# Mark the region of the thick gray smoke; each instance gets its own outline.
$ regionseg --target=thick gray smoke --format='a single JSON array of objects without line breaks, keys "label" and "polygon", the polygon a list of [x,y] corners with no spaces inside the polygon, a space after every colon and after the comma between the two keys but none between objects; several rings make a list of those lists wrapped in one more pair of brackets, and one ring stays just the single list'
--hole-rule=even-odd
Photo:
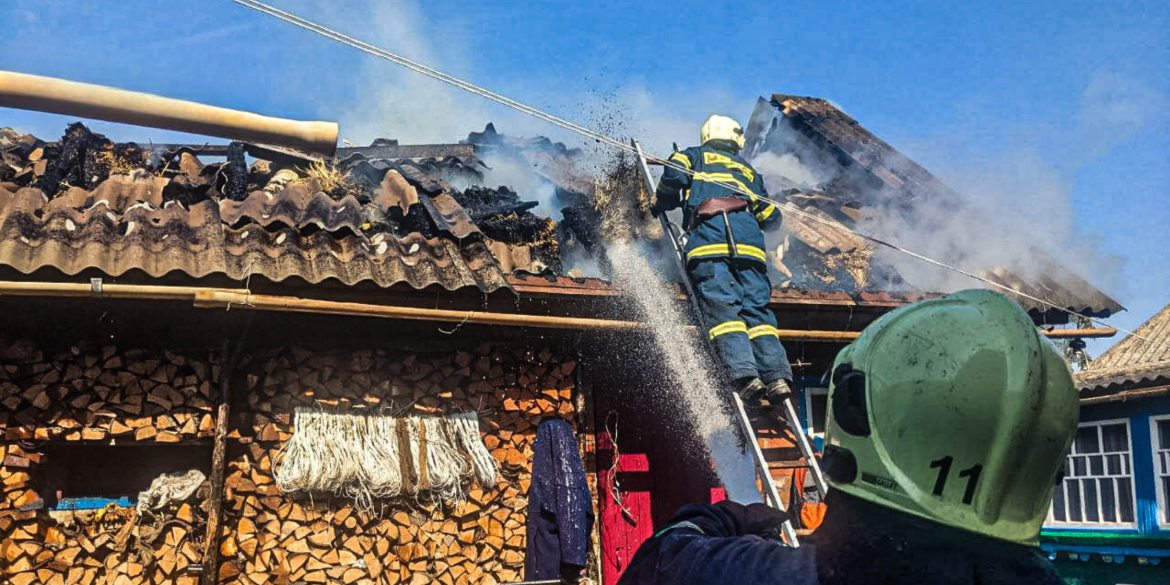
[{"label": "thick gray smoke", "polygon": [[[972,272],[988,274],[1003,266],[1024,280],[1038,280],[1042,276],[1051,278],[1053,267],[1046,254],[1091,283],[1109,291],[1117,288],[1121,259],[1102,253],[1096,241],[1077,231],[1072,210],[1072,180],[1046,162],[1037,150],[1024,148],[977,157],[968,156],[948,158],[953,164],[941,164],[929,169],[961,196],[959,204],[944,197],[922,198],[907,202],[904,195],[850,167],[841,166],[830,154],[781,120],[767,137],[767,146],[752,161],[772,193],[791,188],[821,190],[841,203],[860,209],[861,219],[853,226],[858,232],[870,234]],[[978,281],[879,246],[873,261],[894,267],[912,289],[945,292],[980,286]],[[768,247],[775,249],[789,232],[785,230],[771,235]],[[884,167],[896,169],[908,162],[899,157],[881,162]],[[919,144],[908,153],[933,151],[928,145]]]}]

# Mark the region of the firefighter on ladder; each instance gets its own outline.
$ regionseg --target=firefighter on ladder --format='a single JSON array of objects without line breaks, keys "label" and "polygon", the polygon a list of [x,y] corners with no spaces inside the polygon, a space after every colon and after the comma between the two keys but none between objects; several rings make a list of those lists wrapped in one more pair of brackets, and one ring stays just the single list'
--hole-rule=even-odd
[{"label": "firefighter on ladder", "polygon": [[767,195],[761,176],[739,154],[745,142],[742,126],[729,116],[711,115],[701,128],[701,145],[673,153],[658,186],[652,212],[656,215],[682,206],[687,271],[695,287],[700,307],[712,338],[727,368],[735,390],[748,405],[765,398],[774,406],[791,394],[792,373],[785,350],[779,341],[774,314],[767,307],[772,292],[768,277],[763,230],[777,228],[781,222],[781,214],[775,206],[759,198]]}]

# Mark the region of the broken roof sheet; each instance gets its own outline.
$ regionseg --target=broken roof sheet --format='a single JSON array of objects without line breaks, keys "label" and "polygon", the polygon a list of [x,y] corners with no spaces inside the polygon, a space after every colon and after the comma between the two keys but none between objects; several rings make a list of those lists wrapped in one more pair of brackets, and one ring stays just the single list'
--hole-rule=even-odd
[{"label": "broken roof sheet", "polygon": [[[404,161],[400,167],[418,176],[418,183],[411,183],[391,166],[373,174],[378,183],[368,194],[350,187],[337,187],[326,193],[317,179],[308,179],[291,170],[272,173],[258,163],[247,173],[252,190],[233,200],[217,191],[232,170],[229,165],[203,165],[191,152],[173,153],[180,164],[153,171],[141,160],[120,161],[124,174],[112,163],[107,176],[91,189],[67,184],[51,198],[32,186],[45,171],[44,152],[53,145],[9,135],[0,146],[4,153],[6,182],[0,182],[0,263],[27,274],[48,266],[70,275],[92,268],[114,277],[136,270],[156,278],[176,271],[197,278],[219,273],[242,281],[255,274],[277,282],[296,277],[313,284],[332,279],[350,286],[367,280],[385,288],[401,283],[420,289],[435,285],[450,290],[474,286],[487,293],[509,285],[483,236],[437,177],[426,177],[426,172],[437,168],[433,160]],[[71,126],[71,135],[87,135],[81,149],[100,147],[105,139]],[[78,164],[94,166],[103,154],[82,151]],[[418,189],[435,188],[434,196]]]},{"label": "broken roof sheet", "polygon": [[[826,99],[776,94],[768,101],[760,100],[749,124],[747,153],[750,158],[762,152],[776,123],[787,123],[840,167],[838,174],[821,190],[802,186],[784,191],[789,202],[814,215],[855,227],[877,208],[891,207],[905,210],[928,205],[930,209],[953,209],[955,214],[963,212],[965,204],[960,195],[920,165],[886,143]],[[797,240],[781,250],[780,269],[796,288],[824,287],[851,290],[878,290],[915,288],[914,282],[905,282],[893,268],[870,262],[875,245],[828,225],[789,214],[784,217],[783,230]],[[988,266],[981,270],[983,276],[1025,294],[1053,302],[1059,309],[1018,296],[1017,300],[1041,322],[1067,323],[1065,310],[1089,316],[1106,317],[1124,309],[1120,304],[1039,250],[1033,250],[1028,261],[1035,266],[1024,276],[1009,266]],[[887,222],[892,214],[882,213]]]},{"label": "broken roof sheet", "polygon": [[1076,376],[1078,386],[1083,394],[1102,395],[1136,386],[1146,386],[1170,384],[1170,305],[1168,305],[1132,333],[1090,363],[1088,368]]}]

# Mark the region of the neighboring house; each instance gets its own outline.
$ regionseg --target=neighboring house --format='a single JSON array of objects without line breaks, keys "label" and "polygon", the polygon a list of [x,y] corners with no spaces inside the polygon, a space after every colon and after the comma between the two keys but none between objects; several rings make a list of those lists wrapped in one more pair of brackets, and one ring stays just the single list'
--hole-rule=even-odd
[{"label": "neighboring house", "polygon": [[[517,141],[486,130],[461,144],[411,146],[388,141],[340,151],[337,172],[299,160],[244,160],[248,145],[140,148],[108,143],[76,126],[58,143],[0,130],[0,418],[4,455],[0,471],[0,583],[240,583],[494,583],[519,580],[527,536],[525,520],[535,427],[547,416],[574,423],[597,506],[593,575],[613,584],[639,544],[685,503],[721,497],[710,464],[678,410],[678,394],[665,383],[652,335],[626,326],[639,315],[623,288],[576,270],[597,262],[597,220],[589,191],[600,179],[574,171],[575,152],[542,140]],[[476,412],[481,439],[501,469],[495,486],[468,483],[466,504],[438,503],[412,496],[379,500],[376,514],[355,507],[350,497],[279,491],[274,482],[297,426],[298,406],[425,417]],[[817,223],[786,216],[772,301],[800,387],[813,389],[801,402],[812,420],[823,415],[823,378],[838,351],[859,331],[886,312],[928,295],[876,260],[872,246]],[[869,211],[927,201],[944,208],[954,200],[941,183],[824,100],[777,95],[757,108],[758,119],[800,131],[794,139],[839,167],[823,184],[774,190],[811,212],[853,225]],[[1058,266],[1035,281],[989,266],[988,273],[1080,313],[1106,318],[1121,306]],[[126,508],[160,473],[196,469],[209,477],[187,501],[134,521]],[[782,488],[801,461],[779,427],[763,424],[760,438]],[[532,191],[486,186],[484,157],[521,157]],[[565,206],[561,222],[535,214],[534,190],[549,188]],[[1061,312],[1024,304],[1037,324],[1067,323]],[[423,487],[426,473],[406,465],[401,473]],[[759,136],[765,149],[778,149],[766,127]]]},{"label": "neighboring house", "polygon": [[1081,398],[1080,426],[1065,468],[1063,480],[1055,489],[1052,509],[1042,535],[1042,546],[1072,583],[1117,582],[1147,584],[1170,582],[1170,306],[1166,307],[1135,331],[1091,363],[1087,369],[1076,376]]}]

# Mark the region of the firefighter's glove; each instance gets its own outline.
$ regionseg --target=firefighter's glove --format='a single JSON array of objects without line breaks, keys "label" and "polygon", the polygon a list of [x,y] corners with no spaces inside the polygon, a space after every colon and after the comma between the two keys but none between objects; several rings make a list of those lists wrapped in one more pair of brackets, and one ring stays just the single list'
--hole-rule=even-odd
[{"label": "firefighter's glove", "polygon": [[657,218],[668,210],[662,204],[663,198],[655,196],[653,205],[650,208],[650,212],[653,218]]},{"label": "firefighter's glove", "polygon": [[738,526],[739,535],[754,535],[771,540],[778,540],[781,526],[788,518],[786,514],[762,503],[754,503],[746,506],[729,500],[725,500],[715,504],[735,521]]}]

